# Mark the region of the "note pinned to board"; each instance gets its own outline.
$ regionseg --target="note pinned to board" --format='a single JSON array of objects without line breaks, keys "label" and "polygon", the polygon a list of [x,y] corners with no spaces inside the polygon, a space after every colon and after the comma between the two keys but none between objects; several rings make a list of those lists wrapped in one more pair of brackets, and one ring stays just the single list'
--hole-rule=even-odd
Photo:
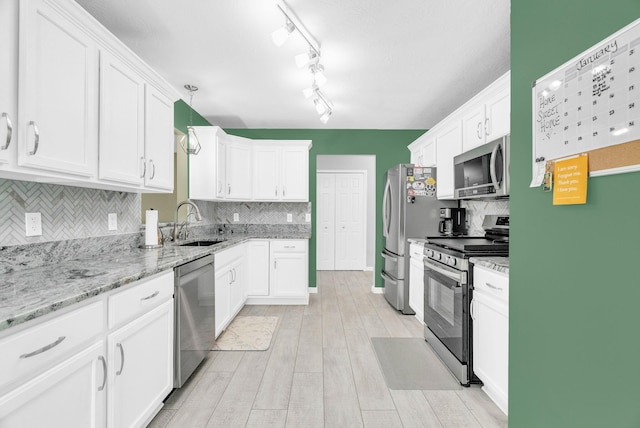
[{"label": "note pinned to board", "polygon": [[586,204],[587,194],[587,186],[589,173],[588,168],[588,155],[584,153],[577,156],[555,161],[553,174],[554,178],[553,197],[553,205]]}]

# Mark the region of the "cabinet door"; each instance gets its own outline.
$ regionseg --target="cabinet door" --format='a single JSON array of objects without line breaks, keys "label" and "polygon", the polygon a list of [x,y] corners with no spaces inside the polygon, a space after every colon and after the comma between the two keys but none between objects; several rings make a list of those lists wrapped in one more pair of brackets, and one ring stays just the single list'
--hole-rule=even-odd
[{"label": "cabinet door", "polygon": [[237,313],[241,310],[245,302],[246,298],[244,257],[234,260],[230,268],[231,276],[230,290],[229,294],[230,306],[230,316],[232,320]]},{"label": "cabinet door", "polygon": [[105,413],[106,403],[106,366],[104,354],[104,342],[100,341],[51,369],[0,398],[0,427],[50,427],[54,428],[83,427],[95,428],[104,427],[106,423]]},{"label": "cabinet door", "polygon": [[466,151],[483,144],[486,142],[485,127],[485,107],[484,102],[477,103],[477,102],[470,106],[462,117],[463,137],[462,152]]},{"label": "cabinet door", "polygon": [[274,253],[272,257],[271,270],[271,295],[275,297],[301,297],[306,296],[308,292],[307,285],[307,255],[304,253]]},{"label": "cabinet door", "polygon": [[251,150],[249,144],[238,142],[238,140],[245,140],[238,137],[229,136],[233,142],[226,147],[227,169],[226,173],[227,181],[227,192],[226,199],[246,200],[251,199],[251,156]]},{"label": "cabinet door", "polygon": [[108,415],[108,426],[113,428],[128,427],[141,427],[155,411],[172,389],[173,385],[173,298],[158,307],[112,333],[108,337],[109,384]]},{"label": "cabinet door", "polygon": [[435,167],[437,163],[436,156],[436,142],[435,137],[432,139],[427,141],[427,143],[422,147],[421,152],[421,166],[428,167]]},{"label": "cabinet door", "polygon": [[248,296],[269,296],[269,252],[270,248],[268,240],[251,240],[248,244],[246,274],[246,287]]},{"label": "cabinet door", "polygon": [[227,187],[227,181],[226,177],[227,167],[226,163],[227,159],[226,153],[228,144],[225,135],[218,133],[216,145],[216,169],[215,174],[216,196],[219,199],[223,199],[226,197]]},{"label": "cabinet door", "polygon": [[424,322],[424,283],[423,285],[424,277],[424,266],[422,256],[418,257],[413,257],[413,249],[410,261],[409,293],[409,305],[416,313],[416,317],[420,322]]},{"label": "cabinet door", "polygon": [[0,6],[0,52],[3,52],[3,59],[0,63],[0,168],[3,164],[15,162],[17,131],[14,127],[17,123],[18,60],[18,1],[1,1]]},{"label": "cabinet door", "polygon": [[98,111],[98,65],[97,46],[90,36],[60,13],[51,2],[40,0],[25,0],[20,2],[20,50],[19,79],[20,115],[18,165],[83,176],[93,176],[97,167]]},{"label": "cabinet door", "polygon": [[[198,138],[201,145],[201,152],[197,155],[189,155],[189,198],[200,200],[215,200],[217,196],[217,191],[216,187],[217,183],[217,137],[218,127],[204,126],[196,126],[194,130]],[[183,150],[179,147],[178,150]]]},{"label": "cabinet door", "polygon": [[507,410],[508,388],[508,307],[506,303],[480,292],[475,292],[472,303],[474,360],[473,365],[474,372],[483,382],[485,386],[484,390],[506,414]]},{"label": "cabinet door", "polygon": [[254,148],[254,159],[253,178],[254,192],[253,197],[257,200],[279,200],[282,196],[282,188],[280,183],[281,157],[281,151],[278,147],[268,146],[260,146]]},{"label": "cabinet door", "polygon": [[308,201],[308,176],[309,172],[308,159],[309,155],[307,147],[284,147],[282,153],[282,170],[281,174],[282,186],[282,200],[293,201]]},{"label": "cabinet door", "polygon": [[487,100],[486,109],[485,133],[487,141],[491,141],[497,138],[501,137],[510,133],[510,88],[507,81],[507,86],[502,88]]},{"label": "cabinet door", "polygon": [[215,334],[216,339],[229,323],[231,318],[230,297],[230,286],[232,273],[229,268],[229,266],[220,266],[216,268],[215,281]]},{"label": "cabinet door", "polygon": [[174,184],[174,169],[173,160],[174,156],[173,129],[173,103],[158,91],[150,85],[146,85],[145,120],[145,156],[147,165],[145,177],[145,187],[172,193]]},{"label": "cabinet door", "polygon": [[462,152],[462,131],[461,122],[456,119],[444,130],[437,134],[436,141],[437,147],[436,154],[438,170],[437,173],[437,199],[452,199],[454,195],[454,173],[453,158]]},{"label": "cabinet door", "polygon": [[99,149],[99,178],[135,185],[141,185],[145,171],[144,148],[144,81],[134,70],[106,51],[101,51],[100,56],[100,126]]}]

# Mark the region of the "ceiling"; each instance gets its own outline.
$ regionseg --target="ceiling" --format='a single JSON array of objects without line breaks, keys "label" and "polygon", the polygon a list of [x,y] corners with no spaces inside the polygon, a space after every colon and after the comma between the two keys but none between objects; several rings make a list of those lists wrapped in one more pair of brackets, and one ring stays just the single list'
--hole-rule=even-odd
[{"label": "ceiling", "polygon": [[334,105],[332,116],[327,124],[321,123],[311,101],[303,97],[301,91],[311,83],[311,73],[295,66],[294,55],[307,51],[307,45],[297,33],[279,48],[271,41],[271,33],[284,24],[284,17],[273,0],[76,0],[90,13],[182,93],[187,104],[190,96],[183,86],[188,83],[199,87],[193,98],[193,108],[213,124],[229,128],[427,129],[434,125],[510,68],[510,0],[286,0],[286,3],[321,46],[322,61],[328,81],[321,91]]}]

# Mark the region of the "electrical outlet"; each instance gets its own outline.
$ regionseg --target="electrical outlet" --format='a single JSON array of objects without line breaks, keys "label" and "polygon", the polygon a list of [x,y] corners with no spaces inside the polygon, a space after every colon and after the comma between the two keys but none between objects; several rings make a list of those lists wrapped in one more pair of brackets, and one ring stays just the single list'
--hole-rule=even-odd
[{"label": "electrical outlet", "polygon": [[311,222],[311,213],[305,213],[305,222]]},{"label": "electrical outlet", "polygon": [[117,230],[117,213],[109,213],[108,216],[108,229],[109,231],[113,231]]},{"label": "electrical outlet", "polygon": [[239,213],[234,213],[233,216],[233,221],[235,222],[239,222]]},{"label": "electrical outlet", "polygon": [[292,213],[287,213],[287,222],[292,222],[292,220],[293,222]]},{"label": "electrical outlet", "polygon": [[25,220],[26,236],[42,236],[41,213],[37,212],[38,213],[25,213]]}]

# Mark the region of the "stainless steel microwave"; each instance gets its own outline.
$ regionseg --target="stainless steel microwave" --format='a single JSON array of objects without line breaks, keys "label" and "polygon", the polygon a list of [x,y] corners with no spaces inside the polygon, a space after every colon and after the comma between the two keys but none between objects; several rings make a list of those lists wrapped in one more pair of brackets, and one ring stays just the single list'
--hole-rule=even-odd
[{"label": "stainless steel microwave", "polygon": [[491,198],[509,196],[509,135],[503,137],[480,146],[454,157],[454,195],[456,199]]}]

